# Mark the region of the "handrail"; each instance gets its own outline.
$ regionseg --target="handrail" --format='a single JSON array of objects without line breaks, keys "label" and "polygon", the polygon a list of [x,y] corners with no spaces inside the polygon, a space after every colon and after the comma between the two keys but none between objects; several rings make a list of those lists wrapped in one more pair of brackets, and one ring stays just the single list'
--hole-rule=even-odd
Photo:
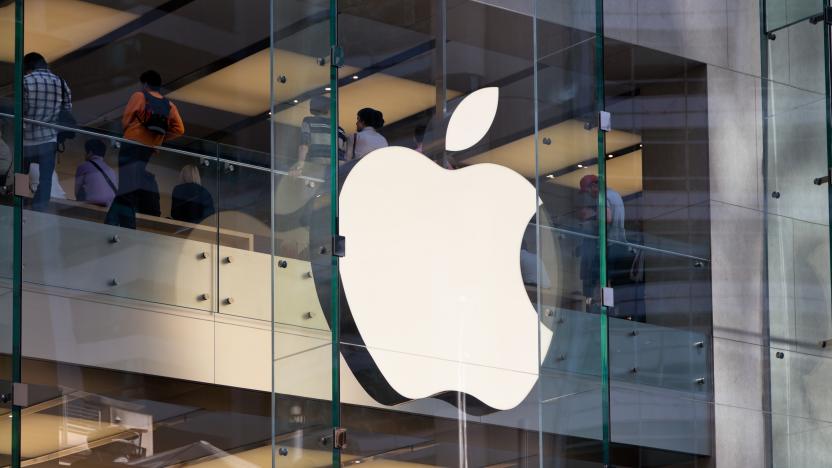
[{"label": "handrail", "polygon": [[[23,118],[23,122],[64,131],[68,131],[90,136],[107,139],[120,142],[182,155],[194,158],[204,159],[208,158],[217,160],[218,162],[223,160],[216,155],[197,153],[181,149],[164,146],[156,146],[146,145],[140,142],[76,127],[71,127],[49,122],[44,122],[27,118]],[[224,161],[226,162],[233,165],[280,175],[290,175],[289,172],[264,167],[237,161]],[[308,176],[300,175],[294,177],[309,181],[323,183],[324,179]],[[240,148],[229,145],[224,145],[220,143],[207,140],[197,140],[200,141],[205,141],[215,145],[219,148],[225,146],[231,148]],[[0,112],[0,117],[13,119],[14,115]]]},{"label": "handrail", "polygon": [[[201,159],[210,158],[219,162],[224,160],[215,155],[201,154],[179,149],[161,146],[152,146],[124,138],[97,133],[92,131],[24,118],[24,122],[40,125],[60,130],[71,131],[87,135],[106,138],[117,141],[156,149]],[[609,239],[610,244],[627,246],[633,248],[675,257],[710,263],[710,259],[645,245]],[[225,161],[229,164],[279,175],[290,175],[287,171],[266,168],[247,163],[235,161]],[[559,233],[582,238],[597,239],[597,236],[552,226],[540,225],[541,228],[548,229]],[[295,177],[309,181],[323,183],[324,179],[301,175]],[[232,148],[240,148],[235,146],[225,145],[215,142],[211,142],[219,147],[226,146]],[[0,117],[14,118],[13,115],[0,112]],[[209,140],[199,140],[209,142]],[[255,151],[242,149],[248,151]]]},{"label": "handrail", "polygon": [[[626,246],[635,249],[653,252],[673,257],[682,258],[703,262],[710,263],[710,259],[659,248],[645,245],[622,241],[608,239],[608,243],[618,245]],[[598,236],[562,228],[540,224],[539,228],[574,237],[597,240]]]}]

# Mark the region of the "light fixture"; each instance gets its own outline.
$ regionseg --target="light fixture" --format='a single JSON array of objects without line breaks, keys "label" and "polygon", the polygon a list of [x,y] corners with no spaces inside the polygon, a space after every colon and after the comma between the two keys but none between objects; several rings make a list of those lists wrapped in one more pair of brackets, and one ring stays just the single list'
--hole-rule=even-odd
[{"label": "light fixture", "polygon": [[578,168],[582,168],[585,167],[581,164],[578,164],[577,166]]},{"label": "light fixture", "polygon": [[328,87],[323,88],[326,90],[324,91],[331,91],[331,89],[332,88]]},{"label": "light fixture", "polygon": [[299,100],[298,99],[294,99],[293,102],[294,104],[298,104],[299,102]]},{"label": "light fixture", "polygon": [[552,174],[550,174],[546,176],[547,178],[552,179],[554,178],[554,175]]},{"label": "light fixture", "polygon": [[608,157],[609,158],[613,158],[613,154],[609,154]]},{"label": "light fixture", "polygon": [[352,78],[353,80],[357,80],[359,78],[358,75],[353,75]]},{"label": "light fixture", "polygon": [[642,148],[643,146],[643,144],[639,144],[639,147]]}]

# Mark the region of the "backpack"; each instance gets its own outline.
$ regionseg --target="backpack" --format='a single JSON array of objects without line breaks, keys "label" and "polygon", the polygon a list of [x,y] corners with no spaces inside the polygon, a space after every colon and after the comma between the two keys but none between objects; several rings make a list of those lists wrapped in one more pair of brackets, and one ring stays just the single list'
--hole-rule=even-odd
[{"label": "backpack", "polygon": [[159,98],[152,95],[147,91],[143,91],[145,99],[145,108],[143,116],[140,120],[143,126],[150,132],[162,135],[167,134],[171,106],[169,100],[163,97]]}]

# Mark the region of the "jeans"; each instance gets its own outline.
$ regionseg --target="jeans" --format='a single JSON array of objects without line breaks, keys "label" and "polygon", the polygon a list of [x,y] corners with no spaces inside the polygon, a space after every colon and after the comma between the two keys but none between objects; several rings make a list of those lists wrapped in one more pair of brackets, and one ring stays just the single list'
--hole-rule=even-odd
[{"label": "jeans", "polygon": [[132,229],[136,228],[136,213],[138,202],[138,198],[143,187],[142,183],[149,160],[155,150],[148,147],[124,143],[121,148],[118,159],[119,181],[117,194],[106,216],[106,223]]},{"label": "jeans", "polygon": [[39,178],[38,185],[33,198],[32,205],[32,210],[42,211],[47,208],[51,194],[53,172],[55,171],[56,160],[57,142],[50,142],[37,145],[29,146],[24,146],[24,172],[28,174],[31,163],[38,163],[39,167]]}]

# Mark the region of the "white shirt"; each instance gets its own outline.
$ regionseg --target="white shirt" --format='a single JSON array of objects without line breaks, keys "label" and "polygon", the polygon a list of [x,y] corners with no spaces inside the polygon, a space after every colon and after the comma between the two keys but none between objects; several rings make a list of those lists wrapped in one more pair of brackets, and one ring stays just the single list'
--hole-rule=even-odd
[{"label": "white shirt", "polygon": [[608,239],[624,242],[626,242],[625,225],[625,209],[623,200],[620,194],[614,190],[607,188],[606,204],[611,214],[611,221],[609,224],[608,233]]},{"label": "white shirt", "polygon": [[348,145],[346,159],[359,159],[377,149],[389,146],[387,140],[372,127],[365,127],[364,129],[350,136],[348,140]]}]

